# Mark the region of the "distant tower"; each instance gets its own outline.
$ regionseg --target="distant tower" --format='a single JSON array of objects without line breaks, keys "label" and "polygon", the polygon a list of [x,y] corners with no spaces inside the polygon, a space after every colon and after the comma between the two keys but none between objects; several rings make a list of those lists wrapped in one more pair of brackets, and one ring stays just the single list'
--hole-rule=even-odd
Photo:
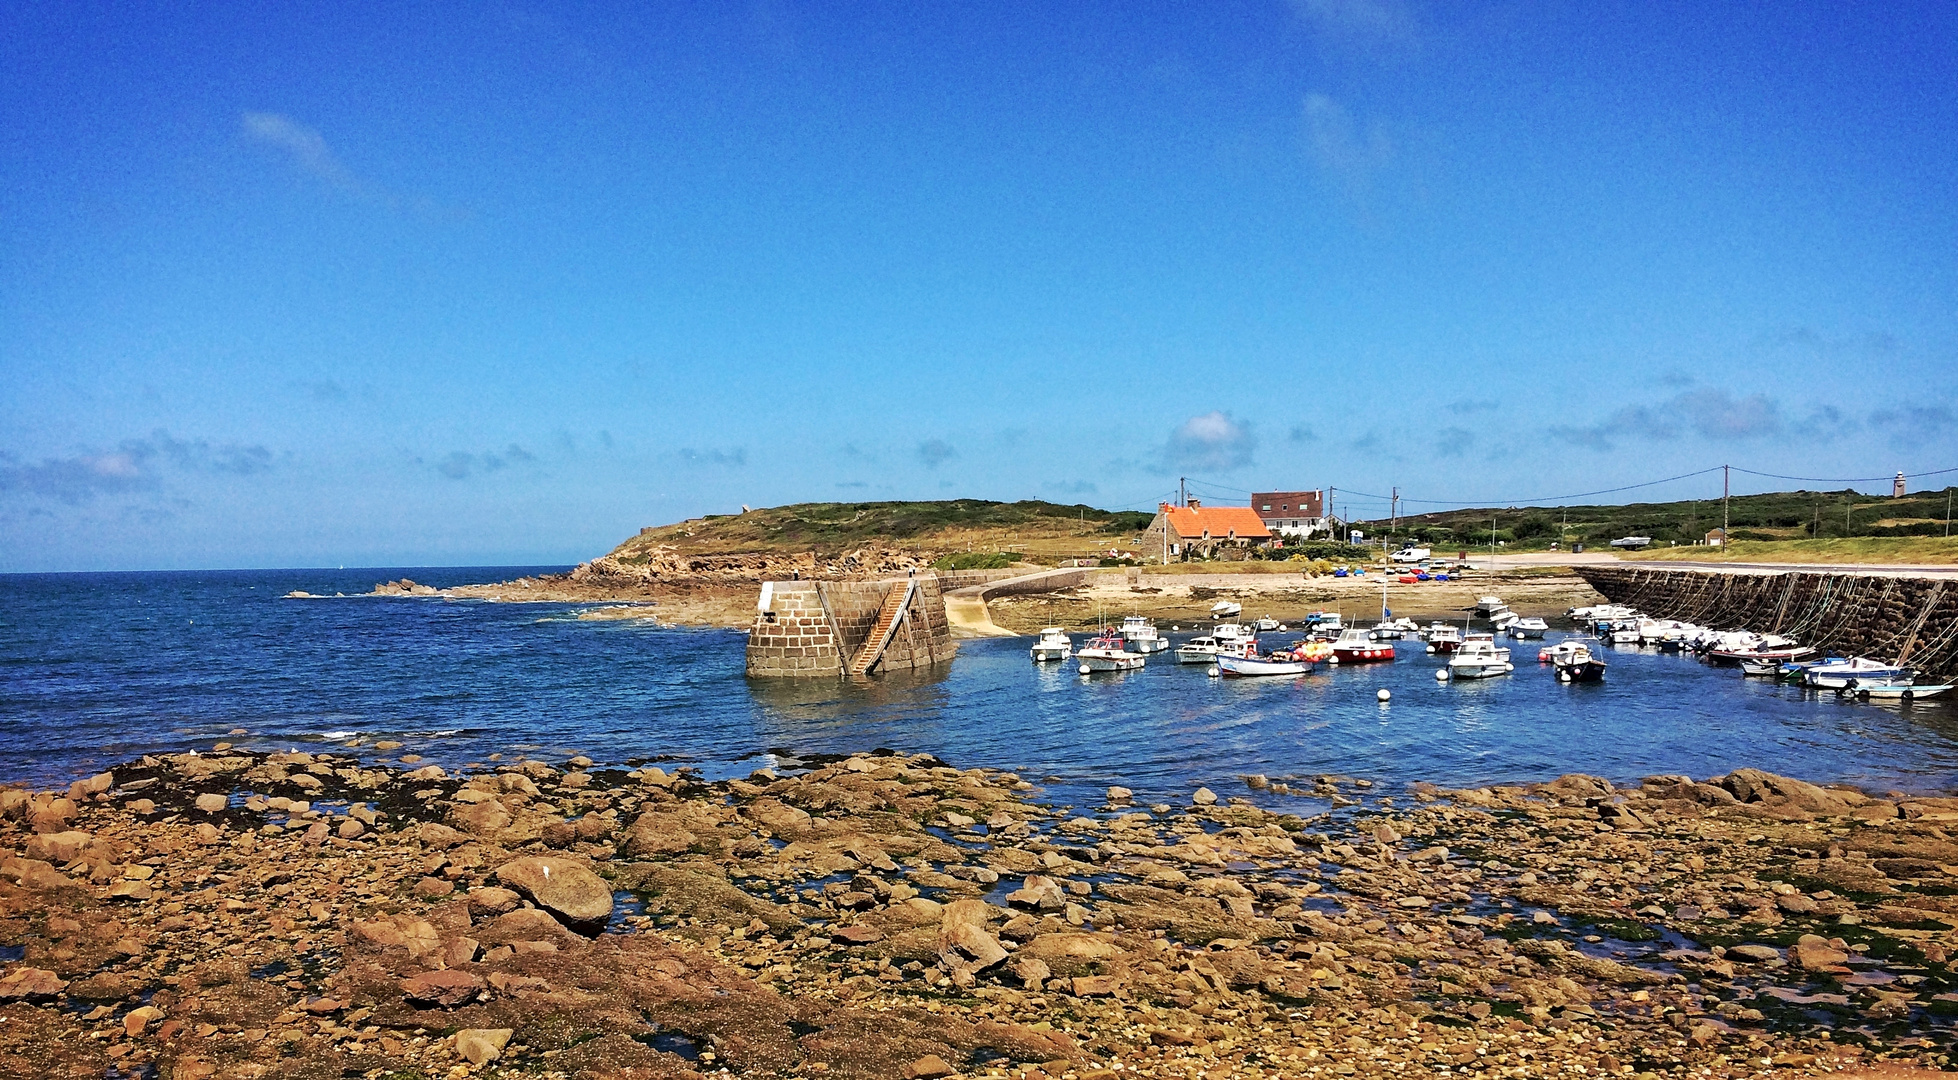
[{"label": "distant tower", "polygon": [[1906,479],[1904,473],[1900,472],[1896,476],[1893,483],[1893,498],[1903,498],[1906,494]]}]

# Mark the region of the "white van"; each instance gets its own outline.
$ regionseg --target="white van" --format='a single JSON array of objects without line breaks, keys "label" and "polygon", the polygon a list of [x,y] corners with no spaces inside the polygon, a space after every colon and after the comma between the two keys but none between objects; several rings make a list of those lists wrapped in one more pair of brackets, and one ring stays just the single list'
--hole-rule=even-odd
[{"label": "white van", "polygon": [[1430,558],[1432,554],[1431,549],[1424,547],[1415,547],[1409,546],[1396,551],[1389,556],[1392,561],[1399,563],[1416,563]]}]

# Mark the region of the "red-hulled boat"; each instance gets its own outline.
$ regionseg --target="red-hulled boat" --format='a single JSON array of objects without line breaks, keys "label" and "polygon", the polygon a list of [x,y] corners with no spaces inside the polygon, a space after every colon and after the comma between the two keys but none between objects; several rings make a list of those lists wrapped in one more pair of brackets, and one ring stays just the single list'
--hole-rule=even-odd
[{"label": "red-hulled boat", "polygon": [[1371,639],[1367,630],[1357,627],[1346,628],[1332,644],[1332,652],[1335,659],[1342,664],[1390,661],[1395,659],[1395,650],[1391,641],[1376,641]]}]

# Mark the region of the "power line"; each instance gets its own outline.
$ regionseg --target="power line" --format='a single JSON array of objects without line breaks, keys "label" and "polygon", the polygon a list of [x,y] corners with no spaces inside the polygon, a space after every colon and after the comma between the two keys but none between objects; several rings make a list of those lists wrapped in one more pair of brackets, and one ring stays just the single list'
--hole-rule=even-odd
[{"label": "power line", "polygon": [[[1892,480],[1894,475],[1858,478],[1822,478],[1791,476],[1761,472],[1733,466],[1733,471],[1762,477],[1803,482],[1826,483],[1878,483]],[[1912,479],[1958,472],[1958,467],[1915,473],[1903,474],[1906,479]]]}]

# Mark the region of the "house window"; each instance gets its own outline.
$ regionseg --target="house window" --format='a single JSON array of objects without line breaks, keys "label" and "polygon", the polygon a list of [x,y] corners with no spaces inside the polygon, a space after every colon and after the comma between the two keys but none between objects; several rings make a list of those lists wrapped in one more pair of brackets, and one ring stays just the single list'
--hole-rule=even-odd
[{"label": "house window", "polygon": [[1260,507],[1260,509],[1267,512],[1271,510],[1271,506],[1269,504],[1265,504]]}]

